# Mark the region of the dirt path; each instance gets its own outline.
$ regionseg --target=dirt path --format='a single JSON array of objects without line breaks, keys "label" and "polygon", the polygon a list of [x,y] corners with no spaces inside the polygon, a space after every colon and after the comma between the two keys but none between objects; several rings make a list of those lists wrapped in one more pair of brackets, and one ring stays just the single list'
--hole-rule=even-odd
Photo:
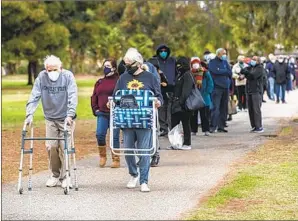
[{"label": "dirt path", "polygon": [[[18,175],[17,170],[18,172],[20,158],[21,138],[21,134],[22,128],[21,126],[17,128],[11,128],[2,130],[2,183],[6,183],[17,179]],[[95,135],[96,122],[93,120],[86,121],[78,120],[76,125],[75,136],[75,144],[77,153],[76,155],[79,160],[91,154],[97,154],[97,145]],[[36,173],[48,169],[48,157],[45,148],[44,141],[35,141],[34,145],[33,172]],[[45,126],[41,121],[34,129],[34,137],[45,137]],[[29,165],[29,158],[26,154],[24,165]],[[28,173],[28,168],[24,168],[24,174],[27,175]],[[26,148],[29,148],[29,143],[27,140]],[[28,137],[30,134],[28,131]]]}]

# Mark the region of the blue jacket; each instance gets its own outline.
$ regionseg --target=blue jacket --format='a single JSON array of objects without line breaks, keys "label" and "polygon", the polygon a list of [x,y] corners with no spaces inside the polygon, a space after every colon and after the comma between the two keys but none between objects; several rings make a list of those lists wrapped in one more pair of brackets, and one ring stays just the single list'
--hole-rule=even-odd
[{"label": "blue jacket", "polygon": [[144,62],[144,64],[146,64],[149,68],[149,70],[148,71],[154,75],[157,79],[160,85],[160,77],[154,65],[149,62]]},{"label": "blue jacket", "polygon": [[209,62],[208,69],[210,72],[213,79],[214,84],[214,88],[215,87],[226,89],[229,89],[231,82],[232,75],[232,71],[230,66],[228,62],[225,60],[221,60],[220,58],[216,57],[217,58],[213,59]]},{"label": "blue jacket", "polygon": [[210,107],[211,110],[212,108],[211,94],[214,88],[214,84],[211,76],[209,72],[210,71],[208,71],[204,73],[204,76],[202,82],[202,86],[200,90],[200,91],[205,103],[205,105]]},{"label": "blue jacket", "polygon": [[270,77],[274,78],[272,77],[274,77],[273,68],[273,64],[270,60],[269,63],[268,61],[265,68],[268,73],[267,77],[269,78]]},{"label": "blue jacket", "polygon": [[[158,46],[156,52],[156,56],[159,62],[160,68],[166,77],[168,81],[168,86],[175,85],[176,69],[176,62],[175,58],[170,56],[171,52],[170,48],[166,45],[164,44],[162,44]],[[165,48],[167,50],[168,54],[166,58],[164,59],[159,56],[159,52],[161,48]]]}]

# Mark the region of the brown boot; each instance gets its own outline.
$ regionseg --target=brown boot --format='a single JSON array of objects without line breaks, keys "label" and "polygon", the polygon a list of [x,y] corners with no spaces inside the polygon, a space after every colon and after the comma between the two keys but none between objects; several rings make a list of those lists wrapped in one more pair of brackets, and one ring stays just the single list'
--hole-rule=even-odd
[{"label": "brown boot", "polygon": [[[118,155],[116,155],[112,153],[112,163],[111,168],[119,168],[120,166],[120,156]],[[113,150],[116,152],[114,153],[119,153],[121,152],[117,150]]]},{"label": "brown boot", "polygon": [[105,166],[107,158],[106,157],[106,146],[98,146],[100,159],[99,162],[99,166],[102,168]]}]

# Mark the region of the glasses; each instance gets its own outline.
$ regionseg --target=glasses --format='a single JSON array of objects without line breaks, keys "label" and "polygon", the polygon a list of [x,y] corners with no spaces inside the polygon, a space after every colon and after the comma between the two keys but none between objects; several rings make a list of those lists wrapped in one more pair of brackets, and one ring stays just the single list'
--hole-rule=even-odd
[{"label": "glasses", "polygon": [[125,67],[128,68],[132,67],[136,62],[137,61],[134,62],[130,64],[125,64]]}]

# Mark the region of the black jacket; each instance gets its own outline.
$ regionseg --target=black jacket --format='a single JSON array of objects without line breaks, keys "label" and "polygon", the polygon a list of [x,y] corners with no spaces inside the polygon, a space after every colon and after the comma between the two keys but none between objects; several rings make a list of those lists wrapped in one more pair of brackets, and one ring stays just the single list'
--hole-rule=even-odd
[{"label": "black jacket", "polygon": [[265,73],[265,69],[264,69],[262,64],[258,64],[254,67],[250,66],[241,70],[241,74],[244,74],[247,80],[246,87],[246,93],[249,94],[254,94],[258,93],[263,94],[263,81]]},{"label": "black jacket", "polygon": [[273,66],[273,76],[277,84],[285,84],[288,82],[286,81],[290,79],[290,74],[287,63],[283,62],[284,63],[279,63],[277,60]]},{"label": "black jacket", "polygon": [[181,75],[177,75],[176,77],[174,90],[172,104],[171,113],[183,112],[186,111],[185,106],[186,101],[190,94],[194,86],[194,81],[193,77],[190,72],[191,71],[188,71]]}]

